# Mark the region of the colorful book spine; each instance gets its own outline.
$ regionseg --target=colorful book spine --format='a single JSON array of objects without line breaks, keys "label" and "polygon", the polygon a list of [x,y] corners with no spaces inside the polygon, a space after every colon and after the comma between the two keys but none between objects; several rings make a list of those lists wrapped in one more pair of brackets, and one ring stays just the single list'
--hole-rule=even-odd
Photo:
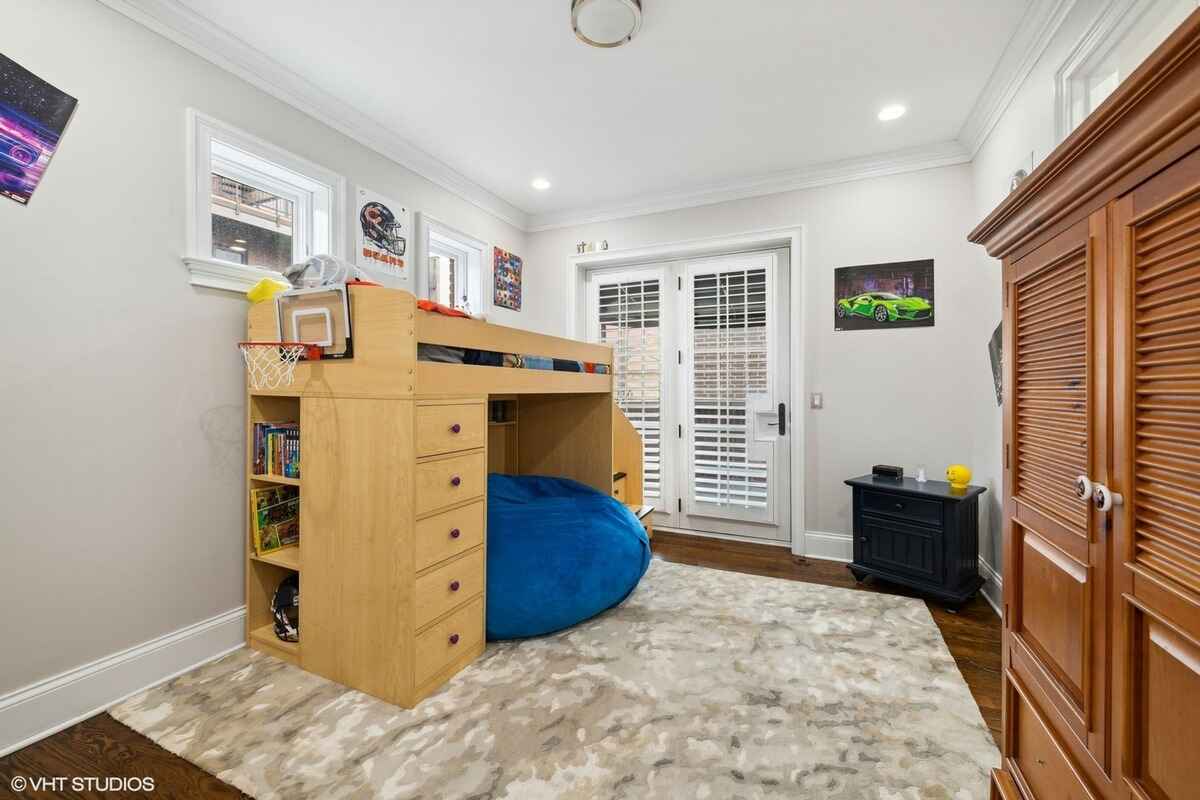
[{"label": "colorful book spine", "polygon": [[260,422],[253,425],[253,473],[275,475],[292,478],[300,478],[300,437],[298,424],[289,422]]}]

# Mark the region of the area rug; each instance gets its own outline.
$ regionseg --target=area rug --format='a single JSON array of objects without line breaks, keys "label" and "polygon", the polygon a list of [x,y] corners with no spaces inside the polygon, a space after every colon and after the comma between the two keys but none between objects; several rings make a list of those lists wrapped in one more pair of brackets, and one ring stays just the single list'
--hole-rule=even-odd
[{"label": "area rug", "polygon": [[989,732],[923,601],[669,563],[655,559],[638,589],[623,605],[571,630],[538,639],[489,645],[484,656],[414,710],[401,709],[255,652],[243,649],[125,701],[109,711],[116,719],[259,800],[274,798],[580,798],[743,798],[776,797],[924,800],[986,798],[988,770],[1000,761]]}]

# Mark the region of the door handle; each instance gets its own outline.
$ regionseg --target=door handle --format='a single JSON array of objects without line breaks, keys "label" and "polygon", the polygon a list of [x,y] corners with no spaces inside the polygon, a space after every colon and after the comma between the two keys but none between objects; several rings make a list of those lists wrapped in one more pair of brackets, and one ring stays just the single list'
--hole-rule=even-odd
[{"label": "door handle", "polygon": [[1124,500],[1122,495],[1111,490],[1105,484],[1096,484],[1094,490],[1093,501],[1097,510],[1104,512],[1108,512],[1115,506],[1122,505]]},{"label": "door handle", "polygon": [[780,436],[786,435],[787,430],[786,415],[786,404],[781,401],[778,405],[778,427]]}]

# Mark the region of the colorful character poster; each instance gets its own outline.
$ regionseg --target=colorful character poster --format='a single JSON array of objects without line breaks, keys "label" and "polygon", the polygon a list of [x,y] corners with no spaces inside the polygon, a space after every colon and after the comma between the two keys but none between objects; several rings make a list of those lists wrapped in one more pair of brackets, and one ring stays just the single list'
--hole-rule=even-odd
[{"label": "colorful character poster", "polygon": [[901,328],[934,326],[934,260],[924,260],[835,268],[835,331],[864,330],[889,330]]},{"label": "colorful character poster", "polygon": [[493,305],[519,311],[521,307],[522,283],[522,258],[497,247],[494,250],[494,290]]},{"label": "colorful character poster", "polygon": [[367,189],[359,188],[357,198],[357,243],[355,261],[358,266],[370,272],[379,272],[400,277],[406,277],[407,251],[412,241],[411,215],[407,208]]},{"label": "colorful character poster", "polygon": [[0,193],[22,204],[28,204],[34,191],[42,179],[78,101],[46,82],[0,53]]}]

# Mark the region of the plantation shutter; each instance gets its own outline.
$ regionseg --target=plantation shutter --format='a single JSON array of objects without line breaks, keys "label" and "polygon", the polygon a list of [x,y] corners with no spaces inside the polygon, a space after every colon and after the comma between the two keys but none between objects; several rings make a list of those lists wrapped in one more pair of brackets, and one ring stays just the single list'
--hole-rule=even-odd
[{"label": "plantation shutter", "polygon": [[644,452],[644,495],[647,500],[661,497],[661,423],[662,373],[660,312],[660,281],[658,277],[606,283],[600,277],[598,287],[599,341],[614,348],[614,394],[616,402],[642,437]]},{"label": "plantation shutter", "polygon": [[768,365],[768,285],[766,269],[749,269],[692,274],[692,375],[691,408],[692,500],[696,503],[765,511],[768,503],[768,463],[750,458],[747,445],[748,395],[770,392]]}]

